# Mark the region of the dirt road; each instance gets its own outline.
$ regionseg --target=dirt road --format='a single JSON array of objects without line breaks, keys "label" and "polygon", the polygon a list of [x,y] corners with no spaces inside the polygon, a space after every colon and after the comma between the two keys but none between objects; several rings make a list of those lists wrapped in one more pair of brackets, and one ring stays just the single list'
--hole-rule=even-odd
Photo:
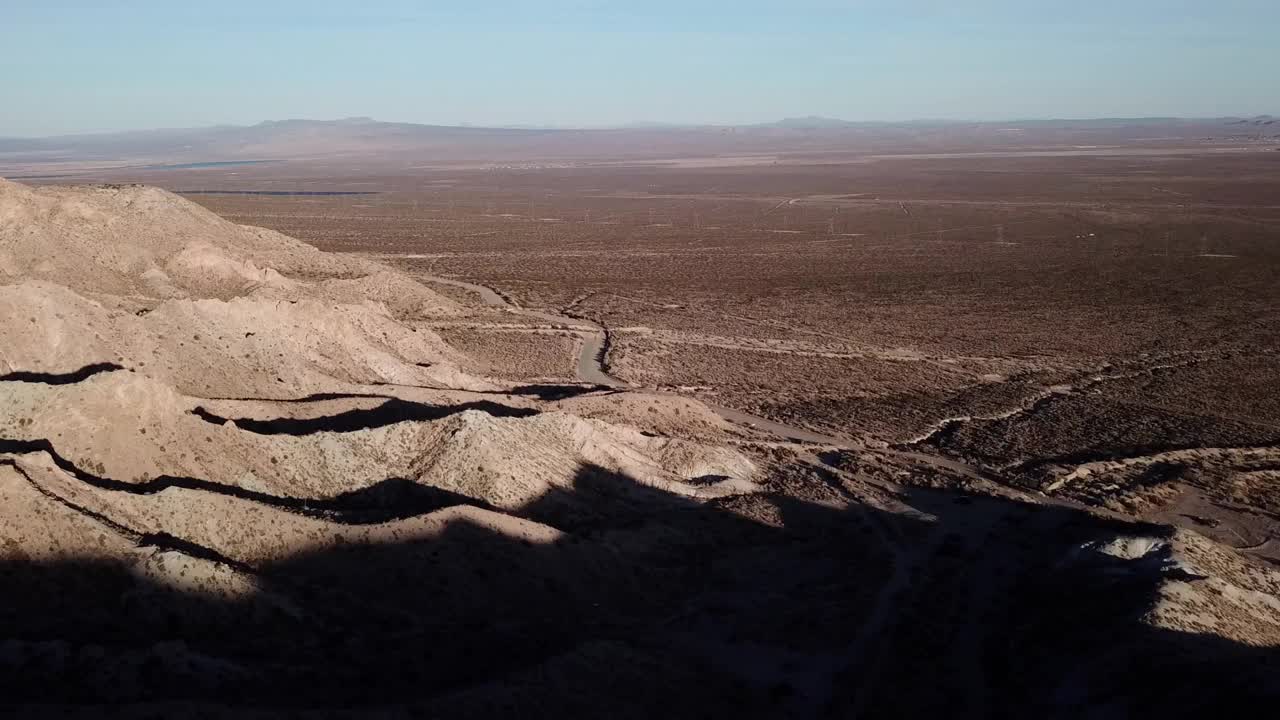
[{"label": "dirt road", "polygon": [[[603,326],[585,318],[523,308],[491,287],[454,279],[417,273],[419,280],[463,288],[477,294],[486,306],[502,308],[514,313],[547,321],[581,327],[582,343],[577,364],[577,373],[581,381],[616,388],[632,388],[630,384],[608,373],[605,363],[608,341],[608,330]],[[836,446],[849,446],[852,442],[846,438],[816,432],[780,423],[736,409],[709,404],[709,408],[728,421],[768,432],[791,441]]]}]

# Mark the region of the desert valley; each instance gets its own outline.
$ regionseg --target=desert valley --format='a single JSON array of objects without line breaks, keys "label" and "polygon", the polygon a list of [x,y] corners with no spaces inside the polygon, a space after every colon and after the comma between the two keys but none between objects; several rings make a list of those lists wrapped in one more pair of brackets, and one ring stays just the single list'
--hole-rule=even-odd
[{"label": "desert valley", "polygon": [[973,717],[1194,717],[1280,701],[1280,123],[1266,118],[870,125],[802,119],[760,126],[555,130],[445,128],[358,119],[0,142],[0,578],[0,712],[29,717]]}]

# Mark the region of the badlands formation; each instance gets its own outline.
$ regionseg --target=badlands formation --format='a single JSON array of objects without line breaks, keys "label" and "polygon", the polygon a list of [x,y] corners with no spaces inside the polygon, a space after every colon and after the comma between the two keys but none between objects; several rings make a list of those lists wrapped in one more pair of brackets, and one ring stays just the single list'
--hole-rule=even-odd
[{"label": "badlands formation", "polygon": [[589,717],[990,716],[1183,714],[1278,698],[1280,573],[1196,534],[1057,504],[886,448],[841,448],[767,433],[680,397],[588,383],[524,384],[478,375],[479,365],[430,329],[449,319],[511,311],[465,305],[372,261],[327,253],[272,231],[236,225],[162,190],[133,186],[31,188],[0,180],[0,630],[0,711],[33,717],[170,716]]}]

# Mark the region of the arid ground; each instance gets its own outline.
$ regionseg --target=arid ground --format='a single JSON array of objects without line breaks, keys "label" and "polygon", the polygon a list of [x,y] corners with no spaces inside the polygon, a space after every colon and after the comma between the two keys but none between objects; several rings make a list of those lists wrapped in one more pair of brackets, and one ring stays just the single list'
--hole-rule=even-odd
[{"label": "arid ground", "polygon": [[[1280,441],[1280,186],[1280,154],[1265,146],[1253,152],[1161,152],[1120,147],[1098,155],[903,158],[715,167],[597,167],[440,171],[317,179],[264,165],[234,179],[188,176],[167,181],[170,187],[316,188],[377,194],[330,197],[191,193],[188,197],[238,222],[272,227],[328,250],[374,257],[422,278],[452,278],[490,287],[515,304],[584,318],[609,330],[608,372],[631,385],[674,392],[863,444],[885,443],[967,462],[1001,482],[1132,512],[1156,513],[1170,523],[1189,512],[1228,525],[1199,528],[1250,547],[1266,541],[1268,531],[1222,504],[1256,505],[1258,478],[1277,479],[1252,457]],[[441,333],[505,376],[558,381],[575,377],[570,337],[507,320],[440,324]],[[1142,479],[1171,463],[1178,468],[1210,464],[1232,478],[1215,490],[1172,477],[1151,486]],[[1087,477],[1094,463],[1120,463],[1121,482]],[[466,300],[471,292],[437,284],[436,288]],[[1280,546],[1261,550],[1280,560]],[[1280,513],[1280,497],[1264,509]]]},{"label": "arid ground", "polygon": [[[667,138],[639,158],[608,137],[587,149],[563,138],[502,152],[269,156],[255,164],[9,162],[0,218],[1,475],[8,514],[0,571],[15,600],[0,611],[0,664],[15,712],[97,715],[106,703],[132,713],[478,716],[869,717],[1186,716],[1278,699],[1280,675],[1280,142],[1269,128],[1224,126],[1158,138],[1150,128],[870,137]],[[177,195],[130,187],[68,188],[103,181],[161,186]]]}]

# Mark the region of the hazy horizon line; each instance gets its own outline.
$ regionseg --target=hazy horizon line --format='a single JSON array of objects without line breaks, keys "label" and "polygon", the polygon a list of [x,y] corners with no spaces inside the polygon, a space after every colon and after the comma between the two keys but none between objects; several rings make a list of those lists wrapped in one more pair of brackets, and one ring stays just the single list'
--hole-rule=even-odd
[{"label": "hazy horizon line", "polygon": [[886,120],[854,120],[822,115],[791,115],[775,120],[736,123],[718,122],[639,120],[613,124],[543,124],[529,123],[491,124],[467,122],[445,123],[377,119],[367,116],[351,116],[331,118],[297,117],[263,120],[250,124],[218,123],[180,127],[142,127],[95,130],[45,135],[0,133],[0,138],[33,140],[159,132],[173,132],[224,129],[240,129],[293,122],[322,123],[364,122],[373,124],[410,125],[423,127],[486,130],[531,130],[584,131],[715,128],[764,128],[808,121],[831,124],[831,129],[840,126],[871,126],[968,124],[975,125],[1068,122],[1172,121],[1246,120],[1277,117],[1269,113],[1206,116],[1190,115],[1044,117],[1027,117],[1000,119],[984,119],[932,117]]}]

